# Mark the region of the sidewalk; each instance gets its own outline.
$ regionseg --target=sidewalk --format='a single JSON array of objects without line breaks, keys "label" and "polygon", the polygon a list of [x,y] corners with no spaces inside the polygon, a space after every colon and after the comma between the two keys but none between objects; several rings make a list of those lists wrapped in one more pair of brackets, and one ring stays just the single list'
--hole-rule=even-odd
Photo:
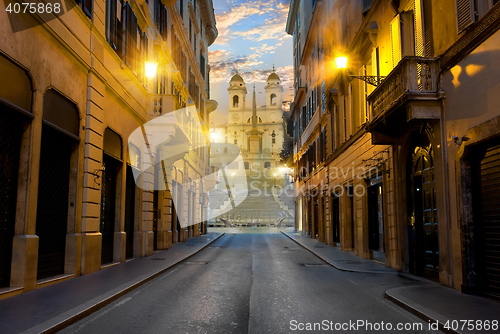
[{"label": "sidewalk", "polygon": [[187,242],[174,244],[171,249],[157,252],[150,256],[136,259],[109,267],[92,274],[81,276],[5,299],[0,300],[0,333],[48,333],[55,332],[84,317],[94,312],[134,289],[150,280],[197,253],[222,236],[225,233],[209,233],[195,238],[190,238]]},{"label": "sidewalk", "polygon": [[[498,330],[461,330],[464,323],[459,320],[479,320],[498,321],[500,330],[500,303],[483,297],[464,294],[456,290],[414,275],[400,273],[379,263],[359,257],[349,252],[343,251],[335,247],[328,246],[314,239],[302,235],[296,232],[282,233],[324,261],[336,268],[343,271],[375,274],[374,279],[386,277],[390,274],[401,277],[401,285],[386,290],[386,298],[422,319],[434,323],[438,321],[440,330],[447,333],[489,333],[498,332]],[[413,285],[408,285],[408,278],[414,281]],[[447,324],[451,325],[450,330],[443,327]],[[459,321],[453,324],[453,320]]]}]

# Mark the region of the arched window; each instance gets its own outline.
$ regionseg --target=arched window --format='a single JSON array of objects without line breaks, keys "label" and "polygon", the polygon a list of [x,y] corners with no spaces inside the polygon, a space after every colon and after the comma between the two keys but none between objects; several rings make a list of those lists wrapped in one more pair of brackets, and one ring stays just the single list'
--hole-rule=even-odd
[{"label": "arched window", "polygon": [[[263,121],[261,117],[259,116],[257,116],[257,123],[263,123]],[[247,119],[247,123],[252,123],[252,117],[250,117]]]},{"label": "arched window", "polygon": [[271,94],[270,99],[270,104],[273,106],[277,105],[276,104],[276,94],[272,93],[274,94]]},{"label": "arched window", "polygon": [[234,97],[233,95],[233,107],[238,107],[239,105],[239,96],[235,95]]}]

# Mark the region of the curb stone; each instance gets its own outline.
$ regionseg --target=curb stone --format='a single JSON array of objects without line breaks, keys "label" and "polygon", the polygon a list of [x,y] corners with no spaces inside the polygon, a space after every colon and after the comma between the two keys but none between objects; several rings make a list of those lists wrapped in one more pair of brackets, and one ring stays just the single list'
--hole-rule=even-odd
[{"label": "curb stone", "polygon": [[130,285],[126,283],[106,293],[65,312],[46,321],[22,332],[21,334],[55,333],[88,316],[109,304],[122,296],[146,283],[200,252],[226,234],[222,233],[195,252],[176,262],[152,274],[145,275],[135,282]]}]

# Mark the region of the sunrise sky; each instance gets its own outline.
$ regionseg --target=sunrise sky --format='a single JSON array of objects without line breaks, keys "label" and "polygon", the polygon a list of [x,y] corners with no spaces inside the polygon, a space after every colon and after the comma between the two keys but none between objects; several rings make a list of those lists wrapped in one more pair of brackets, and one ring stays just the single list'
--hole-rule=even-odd
[{"label": "sunrise sky", "polygon": [[256,83],[257,99],[257,105],[265,105],[264,87],[266,78],[271,73],[274,62],[277,73],[282,80],[285,89],[283,98],[285,111],[288,107],[293,95],[293,70],[292,37],[285,32],[286,23],[290,0],[246,0],[213,0],[218,32],[218,37],[214,44],[209,48],[209,61],[211,68],[210,76],[211,88],[211,98],[219,102],[219,107],[211,116],[211,121],[216,126],[223,124],[227,121],[228,95],[227,88],[230,79],[237,69],[245,81],[248,90],[247,105],[251,107],[251,93],[253,84]]}]

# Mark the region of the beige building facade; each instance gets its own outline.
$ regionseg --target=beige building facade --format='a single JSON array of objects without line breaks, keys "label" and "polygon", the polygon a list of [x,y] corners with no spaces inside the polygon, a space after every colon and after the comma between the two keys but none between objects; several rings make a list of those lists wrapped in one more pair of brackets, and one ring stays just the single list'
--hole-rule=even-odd
[{"label": "beige building facade", "polygon": [[[383,263],[395,269],[431,279],[465,292],[478,292],[497,298],[500,294],[498,251],[500,243],[495,202],[497,144],[495,140],[499,133],[495,123],[500,114],[495,60],[499,6],[497,2],[403,0],[399,1],[291,1],[286,31],[294,36],[295,99],[292,108],[296,132],[294,157],[296,164],[296,229],[328,244]],[[345,67],[335,61],[343,58],[348,62]]]},{"label": "beige building facade", "polygon": [[[204,224],[178,223],[176,211],[183,210],[191,220],[203,222],[206,215],[207,200],[202,189],[211,187],[201,181],[188,190],[181,187],[187,180],[198,180],[210,170],[209,146],[191,150],[177,160],[169,172],[172,180],[163,190],[143,190],[136,185],[133,170],[145,170],[149,168],[139,148],[131,147],[126,143],[130,134],[147,122],[176,110],[185,110],[184,116],[188,122],[201,122],[202,135],[191,134],[190,143],[208,141],[209,114],[218,106],[208,95],[209,78],[208,47],[218,37],[212,0],[192,0],[138,2],[89,0],[80,2],[57,17],[49,19],[45,16],[31,15],[8,15],[2,3],[0,17],[0,114],[0,138],[2,167],[0,176],[1,200],[0,298],[27,291],[68,278],[91,273],[131,258],[151,255],[154,250],[168,249],[176,242],[182,242],[207,230]],[[146,75],[145,63],[158,65],[153,76]],[[160,152],[152,152],[149,160],[159,165]],[[171,200],[176,197],[183,198],[181,207],[174,207]]]}]

